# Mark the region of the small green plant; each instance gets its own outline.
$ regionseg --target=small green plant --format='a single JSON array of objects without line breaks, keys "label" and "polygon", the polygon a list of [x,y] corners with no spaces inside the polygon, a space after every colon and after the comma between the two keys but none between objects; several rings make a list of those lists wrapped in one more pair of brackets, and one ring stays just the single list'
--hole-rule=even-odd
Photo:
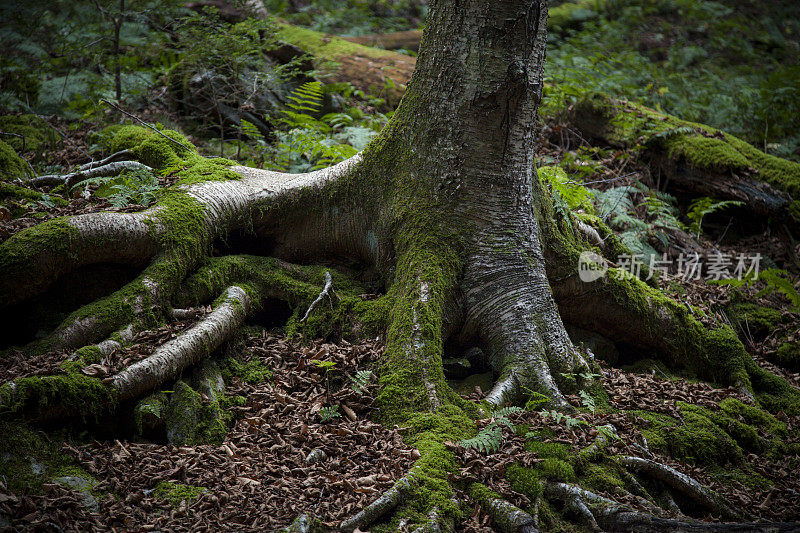
[{"label": "small green plant", "polygon": [[727,200],[721,201],[716,201],[712,198],[708,197],[701,197],[691,202],[687,215],[691,222],[689,229],[699,237],[702,230],[702,221],[705,216],[732,206],[741,206],[744,202]]},{"label": "small green plant", "polygon": [[525,405],[525,411],[534,411],[538,408],[550,401],[549,397],[543,394],[533,390],[527,387],[523,386],[523,387],[529,395],[529,397]]},{"label": "small green plant", "polygon": [[[622,231],[619,235],[620,241],[634,254],[642,256],[645,262],[649,262],[650,258],[659,255],[658,251],[653,247],[653,243],[659,242],[665,249],[669,242],[670,232],[682,229],[684,227],[677,218],[678,211],[674,204],[677,200],[669,194],[653,190],[637,181],[632,185],[611,188],[597,194],[596,207],[598,214],[614,228]],[[641,198],[641,201],[634,203],[634,197]]]},{"label": "small green plant", "polygon": [[789,273],[784,270],[778,269],[767,269],[762,271],[759,276],[759,280],[765,283],[766,287],[757,293],[759,297],[768,295],[774,292],[778,292],[784,295],[792,304],[793,308],[800,309],[800,296],[792,281]]},{"label": "small green plant", "polygon": [[549,411],[543,409],[539,414],[545,418],[551,418],[558,424],[564,423],[568,430],[579,425],[584,425],[588,424],[587,422],[556,410],[553,409]]},{"label": "small green plant", "polygon": [[586,408],[592,413],[596,413],[596,407],[594,398],[582,389],[579,393],[581,400],[582,405]]},{"label": "small green plant", "polygon": [[321,368],[324,372],[326,387],[327,395],[330,396],[330,375],[333,369],[337,363],[333,361],[321,360],[313,360],[317,367]]},{"label": "small green plant", "polygon": [[503,440],[502,426],[510,427],[514,427],[508,418],[509,415],[524,412],[524,409],[514,406],[509,406],[493,412],[491,423],[480,431],[474,438],[460,440],[457,444],[467,449],[475,449],[486,454],[493,453],[499,450],[502,444]]},{"label": "small green plant", "polygon": [[337,411],[339,411],[339,405],[334,405],[332,406],[328,406],[321,408],[319,412],[320,420],[323,423],[335,418],[341,417],[341,414]]},{"label": "small green plant", "polygon": [[359,394],[363,392],[366,388],[373,375],[372,371],[366,370],[362,370],[357,372],[355,376],[349,377],[352,383],[352,387],[355,392]]},{"label": "small green plant", "polygon": [[40,208],[49,209],[55,207],[55,203],[48,194],[42,194],[40,198],[34,201],[30,201],[25,204],[25,207],[32,209]]},{"label": "small green plant", "polygon": [[162,187],[156,176],[144,169],[126,170],[118,176],[97,177],[81,181],[73,186],[72,191],[77,188],[100,185],[94,193],[94,197],[107,198],[114,207],[126,207],[130,205],[139,205],[148,206],[156,200],[157,194]]}]

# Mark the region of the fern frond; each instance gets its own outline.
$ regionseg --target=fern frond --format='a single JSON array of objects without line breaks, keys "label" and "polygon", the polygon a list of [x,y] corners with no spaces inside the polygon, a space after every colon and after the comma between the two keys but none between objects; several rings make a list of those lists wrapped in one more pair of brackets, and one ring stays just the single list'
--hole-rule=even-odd
[{"label": "fern frond", "polygon": [[338,405],[332,405],[334,406],[329,406],[321,408],[319,412],[320,420],[321,422],[325,422],[329,420],[334,418],[341,417],[341,415],[338,411],[339,407]]},{"label": "fern frond", "polygon": [[506,417],[511,414],[521,413],[525,411],[521,407],[515,406],[508,406],[492,412],[492,416],[496,418],[502,418]]},{"label": "fern frond", "polygon": [[315,113],[321,110],[323,94],[321,82],[315,81],[305,83],[293,91],[288,97],[287,107],[299,113]]},{"label": "fern frond", "polygon": [[457,444],[467,449],[476,449],[484,454],[492,453],[500,449],[503,440],[502,429],[495,425],[482,429],[474,438],[461,440]]},{"label": "fern frond", "polygon": [[350,378],[352,382],[352,387],[355,392],[360,394],[364,390],[365,390],[372,376],[372,371],[366,370],[362,370],[357,372],[355,376]]}]

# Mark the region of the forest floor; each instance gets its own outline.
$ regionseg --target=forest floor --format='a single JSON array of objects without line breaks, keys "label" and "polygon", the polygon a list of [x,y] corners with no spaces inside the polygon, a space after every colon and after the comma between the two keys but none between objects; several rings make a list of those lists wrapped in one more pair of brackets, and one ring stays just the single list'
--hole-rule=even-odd
[{"label": "forest floor", "polygon": [[[10,490],[5,479],[0,486],[0,511],[15,520],[15,528],[72,531],[104,530],[171,531],[223,530],[262,531],[288,525],[301,513],[324,516],[331,527],[358,511],[407,472],[419,452],[403,444],[401,428],[386,428],[371,421],[377,384],[373,376],[360,391],[350,380],[360,370],[374,369],[382,349],[380,340],[358,343],[293,342],[279,333],[253,327],[234,357],[247,366],[254,357],[270,371],[265,379],[251,383],[235,377],[225,391],[232,399],[232,428],[221,444],[177,447],[157,441],[96,438],[82,443],[67,441],[59,451],[90,474],[88,485],[71,485],[76,477],[64,476],[43,484],[39,493],[23,494]],[[514,490],[504,474],[510,464],[532,465],[545,460],[527,442],[530,433],[540,436],[538,447],[551,445],[563,457],[574,456],[596,439],[599,427],[612,423],[620,438],[611,444],[610,454],[649,456],[699,480],[722,495],[738,509],[760,519],[772,521],[800,520],[800,483],[792,457],[765,456],[750,452],[726,465],[678,461],[647,444],[646,436],[654,424],[653,414],[668,415],[680,420],[686,403],[718,411],[720,401],[731,397],[747,402],[735,389],[719,388],[670,375],[657,366],[622,369],[603,364],[601,380],[608,403],[589,407],[576,395],[567,399],[583,412],[559,421],[545,412],[528,411],[510,415],[511,427],[505,427],[501,448],[489,454],[452,444],[461,465],[460,479],[480,481],[523,509],[532,502]],[[141,333],[128,352],[104,363],[112,369],[120,358],[141,358],[187,324]],[[50,366],[62,355],[54,354],[52,362],[20,361],[2,368],[2,378],[54,371]],[[488,516],[478,506],[460,531],[494,532]],[[613,475],[596,492],[647,512],[641,502],[614,491]],[[787,442],[800,442],[800,417],[777,416],[787,427]],[[322,423],[320,410],[323,404],[341,406],[335,416]],[[477,385],[464,397],[478,401],[485,392]],[[799,374],[784,374],[799,385]],[[319,361],[336,363],[326,371]],[[487,426],[491,418],[478,423]]]},{"label": "forest floor", "polygon": [[[46,475],[47,465],[31,460],[30,468],[43,483],[33,491],[18,490],[6,477],[0,478],[0,515],[14,520],[15,528],[66,531],[107,530],[268,530],[285,526],[303,512],[323,517],[331,528],[372,501],[410,468],[419,452],[403,444],[403,427],[386,428],[373,421],[382,340],[356,341],[287,338],[280,328],[252,326],[247,336],[226,348],[246,367],[255,361],[269,372],[249,377],[237,376],[225,384],[230,430],[222,443],[175,447],[161,433],[123,439],[106,437],[96,423],[65,420],[76,427],[53,454],[88,475]],[[770,453],[771,447],[756,445],[743,451],[735,441],[727,452],[695,457],[677,439],[663,436],[683,432],[685,417],[699,407],[712,417],[727,398],[749,403],[738,391],[696,382],[638,354],[643,359],[630,366],[626,358],[603,364],[599,379],[604,391],[590,400],[585,397],[568,397],[579,412],[563,417],[535,409],[508,415],[500,447],[488,453],[451,443],[462,466],[458,481],[478,480],[523,509],[532,504],[504,475],[513,463],[531,466],[556,459],[562,462],[593,443],[603,425],[613,424],[620,439],[613,440],[608,453],[651,457],[701,481],[751,517],[769,521],[800,520],[800,481],[797,456]],[[714,286],[668,274],[658,281],[663,290],[684,303],[710,323],[732,323],[755,360],[800,388],[800,375],[771,364],[780,345],[799,341],[800,316],[779,293],[761,294],[751,287]],[[105,210],[138,211],[147,206],[114,207],[107,199],[94,196],[99,184],[77,188],[64,205],[6,198],[0,208],[0,240],[49,218]],[[724,245],[705,235],[693,240],[700,250],[761,253],[796,275],[793,244],[767,227]],[[149,354],[159,345],[186,329],[207,310],[198,309],[195,317],[138,334],[131,345],[84,370],[96,376],[110,375]],[[0,383],[31,375],[57,374],[68,353],[50,353],[35,358],[11,357],[0,360]],[[541,160],[579,159],[581,141],[559,124],[546,124],[538,153]],[[591,178],[617,187],[643,177],[647,169],[618,153],[609,153]],[[593,491],[647,512],[653,511],[640,500],[614,490],[622,483],[613,469],[591,464],[579,475],[593,483]],[[725,314],[733,302],[770,308],[780,319],[772,325],[737,323]],[[87,129],[74,129],[61,151],[51,155],[67,167],[85,161]],[[785,445],[800,445],[800,417],[777,413],[774,422],[786,426],[782,432]],[[454,383],[468,400],[480,400],[488,388],[479,375]],[[461,531],[493,532],[489,517],[477,506]],[[760,425],[755,440],[765,443],[776,436]],[[372,372],[362,388],[354,381],[360,370]],[[171,185],[171,175],[157,177],[161,186]],[[47,434],[38,432],[32,439],[48,441]],[[338,406],[336,413],[324,411],[322,405]],[[479,427],[488,427],[495,419],[478,421]],[[724,220],[708,223],[724,229]]]}]

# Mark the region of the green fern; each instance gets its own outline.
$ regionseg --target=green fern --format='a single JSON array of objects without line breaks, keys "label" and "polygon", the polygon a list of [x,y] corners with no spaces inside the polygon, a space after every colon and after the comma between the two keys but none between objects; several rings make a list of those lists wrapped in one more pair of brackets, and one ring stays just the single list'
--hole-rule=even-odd
[{"label": "green fern", "polygon": [[372,371],[366,370],[362,370],[357,372],[355,376],[350,378],[352,383],[352,387],[355,392],[360,394],[367,386],[373,375]]},{"label": "green fern", "polygon": [[319,412],[320,420],[323,423],[334,418],[341,417],[341,415],[338,411],[340,406],[334,405],[321,408]]},{"label": "green fern", "polygon": [[795,308],[800,309],[800,296],[791,279],[789,273],[784,270],[778,269],[767,269],[760,272],[758,279],[766,284],[766,287],[757,293],[759,297],[767,295],[777,291],[783,294],[786,298],[790,300],[792,304]]},{"label": "green fern", "polygon": [[661,131],[652,135],[649,140],[652,141],[660,139],[665,139],[676,136],[694,133],[695,130],[691,127],[687,126],[681,126]]},{"label": "green fern", "polygon": [[502,428],[495,424],[492,424],[479,432],[475,437],[459,441],[458,444],[464,448],[469,449],[475,449],[486,454],[493,453],[499,450],[503,441]]},{"label": "green fern", "polygon": [[515,406],[508,406],[492,412],[492,416],[496,418],[502,418],[504,419],[511,414],[515,414],[524,412],[525,410],[519,407]]},{"label": "green fern", "polygon": [[727,200],[723,201],[716,201],[712,198],[708,197],[703,197],[692,201],[686,216],[692,221],[690,228],[698,237],[702,230],[702,221],[705,216],[721,210],[731,206],[736,206],[743,205],[743,202]]}]

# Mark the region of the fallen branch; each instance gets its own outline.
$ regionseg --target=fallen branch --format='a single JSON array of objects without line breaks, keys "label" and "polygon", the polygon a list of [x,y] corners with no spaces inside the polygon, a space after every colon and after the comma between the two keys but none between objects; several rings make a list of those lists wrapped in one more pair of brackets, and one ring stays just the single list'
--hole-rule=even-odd
[{"label": "fallen branch", "polygon": [[83,165],[78,168],[78,172],[84,172],[113,162],[125,160],[134,157],[134,154],[129,150],[121,150],[99,161],[92,161]]},{"label": "fallen branch", "polygon": [[119,161],[96,167],[87,170],[61,175],[46,175],[31,179],[28,183],[36,187],[47,186],[55,186],[63,184],[69,187],[86,179],[115,175],[125,170],[139,170],[152,171],[151,168],[139,162],[133,161]]}]

